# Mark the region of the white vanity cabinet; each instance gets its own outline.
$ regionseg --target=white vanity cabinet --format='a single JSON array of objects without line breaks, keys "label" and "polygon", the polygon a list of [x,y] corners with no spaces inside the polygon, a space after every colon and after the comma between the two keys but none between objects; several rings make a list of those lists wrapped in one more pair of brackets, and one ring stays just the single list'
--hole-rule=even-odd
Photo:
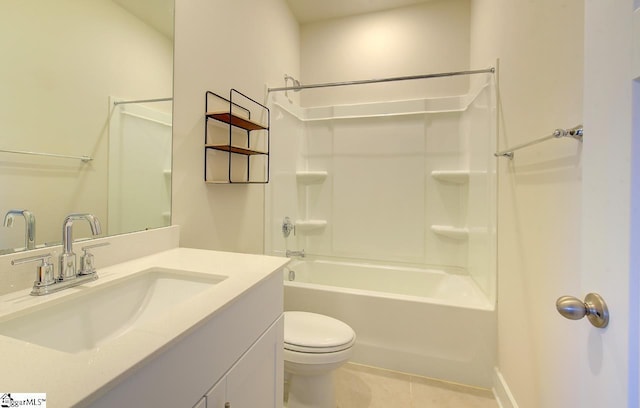
[{"label": "white vanity cabinet", "polygon": [[115,385],[101,397],[87,405],[94,407],[134,406],[139,407],[224,407],[227,402],[231,408],[282,408],[283,366],[282,354],[283,342],[283,302],[282,271],[277,271],[247,290],[217,312],[160,352],[152,359]]},{"label": "white vanity cabinet", "polygon": [[207,408],[240,408],[244,407],[277,408],[282,407],[283,385],[282,351],[283,331],[283,318],[281,317],[234,365],[221,380],[216,383],[207,393],[205,397]]}]

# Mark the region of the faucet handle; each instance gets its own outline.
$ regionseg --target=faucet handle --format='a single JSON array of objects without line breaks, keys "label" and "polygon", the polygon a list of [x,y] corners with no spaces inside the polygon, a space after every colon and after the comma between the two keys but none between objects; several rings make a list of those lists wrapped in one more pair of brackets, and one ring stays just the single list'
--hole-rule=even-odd
[{"label": "faucet handle", "polygon": [[87,251],[94,248],[106,246],[110,245],[110,243],[108,242],[103,242],[101,243],[93,244],[82,247],[81,246],[81,250],[87,253]]},{"label": "faucet handle", "polygon": [[286,216],[283,221],[282,226],[282,230],[283,236],[284,238],[288,238],[291,232],[293,231],[295,237],[295,224],[291,222],[291,221],[290,217]]},{"label": "faucet handle", "polygon": [[54,276],[54,265],[51,260],[55,253],[49,253],[41,255],[11,260],[11,265],[17,265],[32,262],[42,262],[36,269],[36,279],[34,283],[32,294],[39,294],[39,292],[46,292],[46,287],[57,282]]},{"label": "faucet handle", "polygon": [[101,242],[103,243],[94,244],[81,247],[83,254],[80,259],[80,270],[77,275],[88,275],[93,274],[97,271],[94,266],[94,255],[88,251],[94,248],[110,245],[110,242]]}]

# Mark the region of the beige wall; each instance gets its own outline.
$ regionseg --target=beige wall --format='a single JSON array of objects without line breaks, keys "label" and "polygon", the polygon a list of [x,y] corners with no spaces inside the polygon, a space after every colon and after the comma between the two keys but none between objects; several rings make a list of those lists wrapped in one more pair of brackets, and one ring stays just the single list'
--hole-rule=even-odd
[{"label": "beige wall", "polygon": [[[317,83],[415,75],[469,69],[469,0],[436,0],[412,6],[306,24],[301,27],[301,79],[302,83]],[[447,96],[467,93],[468,77],[449,78],[353,86],[305,91],[301,98],[302,106],[317,106],[385,100],[423,98],[427,96]]]},{"label": "beige wall", "polygon": [[[563,294],[572,294],[570,289],[580,278],[581,184],[580,144],[572,140],[552,140],[516,153],[514,161],[499,158],[498,217],[498,310],[499,322],[498,367],[520,408],[561,407],[576,406],[577,390],[559,380],[571,374],[571,368],[561,362],[573,353],[570,338],[572,327],[555,312],[555,299]],[[583,2],[569,0],[519,1],[507,0],[474,0],[472,4],[471,66],[492,64],[499,57],[499,148],[503,149],[547,135],[555,128],[572,126],[582,122],[583,34]]]},{"label": "beige wall", "polygon": [[234,88],[259,101],[264,101],[265,84],[283,85],[283,74],[297,75],[299,71],[299,44],[298,27],[283,0],[236,0],[228,2],[204,0],[177,0],[175,11],[174,143],[173,148],[173,223],[181,226],[181,246],[255,253],[263,253],[264,185],[205,185],[203,178],[204,111],[205,91],[209,90],[222,95],[228,95],[229,89]]}]

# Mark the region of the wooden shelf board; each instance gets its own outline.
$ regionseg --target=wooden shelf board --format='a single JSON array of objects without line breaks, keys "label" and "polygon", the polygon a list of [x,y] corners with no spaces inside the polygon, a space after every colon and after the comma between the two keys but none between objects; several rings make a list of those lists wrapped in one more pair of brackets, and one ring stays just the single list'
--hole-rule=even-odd
[{"label": "wooden shelf board", "polygon": [[264,130],[268,128],[263,125],[245,118],[240,117],[227,111],[217,111],[215,112],[207,112],[206,116],[231,125],[247,130]]},{"label": "wooden shelf board", "polygon": [[229,145],[222,145],[206,144],[204,148],[208,148],[221,151],[230,152],[249,156],[250,155],[266,155],[266,152],[250,149],[244,147]]}]

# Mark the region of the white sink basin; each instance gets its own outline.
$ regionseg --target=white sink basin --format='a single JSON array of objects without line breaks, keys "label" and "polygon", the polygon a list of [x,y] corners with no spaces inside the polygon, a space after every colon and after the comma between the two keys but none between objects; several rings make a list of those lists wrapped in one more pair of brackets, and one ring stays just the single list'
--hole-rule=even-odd
[{"label": "white sink basin", "polygon": [[160,318],[172,308],[224,280],[225,276],[159,268],[152,268],[117,280],[92,287],[76,286],[82,290],[77,293],[7,316],[0,321],[0,335],[6,336],[65,352],[74,353],[92,349],[122,335],[146,322]]}]

